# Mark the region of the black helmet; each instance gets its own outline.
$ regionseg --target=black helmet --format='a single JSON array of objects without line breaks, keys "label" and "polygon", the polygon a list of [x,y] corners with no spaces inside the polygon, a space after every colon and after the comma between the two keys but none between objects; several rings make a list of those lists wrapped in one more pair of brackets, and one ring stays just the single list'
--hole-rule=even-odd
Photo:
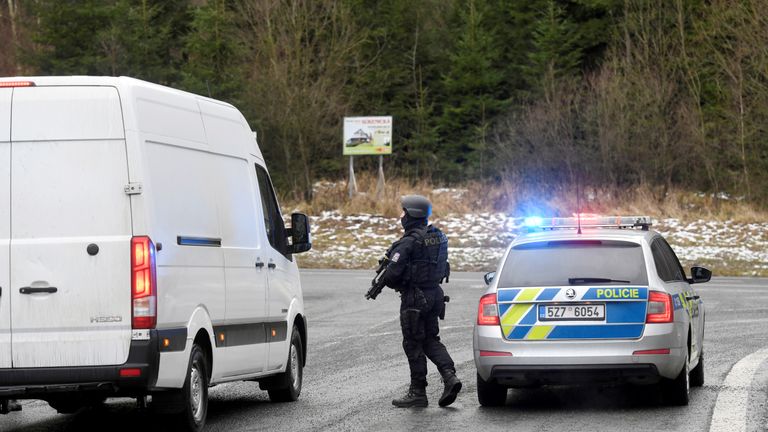
[{"label": "black helmet", "polygon": [[409,216],[415,218],[428,218],[432,212],[432,204],[426,197],[419,195],[408,195],[401,197],[401,201],[402,207]]}]

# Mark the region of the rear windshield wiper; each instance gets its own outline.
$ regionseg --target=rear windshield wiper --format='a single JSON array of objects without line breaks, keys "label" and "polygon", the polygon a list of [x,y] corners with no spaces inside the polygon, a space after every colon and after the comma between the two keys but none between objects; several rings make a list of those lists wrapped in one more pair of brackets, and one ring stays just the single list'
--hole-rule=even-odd
[{"label": "rear windshield wiper", "polygon": [[586,277],[580,277],[576,278],[569,278],[568,281],[570,285],[590,284],[595,283],[630,283],[630,281],[624,280],[619,280],[606,278]]}]

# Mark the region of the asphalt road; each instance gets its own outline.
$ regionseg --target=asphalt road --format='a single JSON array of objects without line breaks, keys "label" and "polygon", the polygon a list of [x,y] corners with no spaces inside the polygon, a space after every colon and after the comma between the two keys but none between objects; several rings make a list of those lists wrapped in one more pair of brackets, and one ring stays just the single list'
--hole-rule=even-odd
[{"label": "asphalt road", "polygon": [[[768,361],[768,350],[760,351],[768,346],[768,279],[740,278],[719,278],[697,287],[707,306],[705,387],[693,389],[689,407],[667,407],[659,404],[651,388],[620,386],[603,388],[563,387],[510,391],[505,408],[481,408],[477,402],[474,365],[472,357],[472,331],[477,302],[484,288],[481,273],[454,274],[445,291],[452,297],[446,320],[442,322],[441,336],[457,364],[458,375],[466,384],[456,403],[447,409],[436,406],[441,389],[438,373],[430,363],[429,409],[395,409],[390,400],[406,392],[408,373],[397,318],[398,297],[388,289],[375,301],[365,301],[362,296],[372,276],[371,272],[310,270],[301,272],[310,331],[309,352],[303,391],[296,403],[272,404],[256,383],[234,383],[211,388],[207,431],[394,430],[434,430],[597,431],[709,431],[714,415],[727,430],[763,431],[768,429]],[[135,410],[131,399],[109,400],[104,406],[70,415],[59,415],[42,401],[25,401],[23,411],[0,417],[0,431],[164,430],[157,416]]]}]

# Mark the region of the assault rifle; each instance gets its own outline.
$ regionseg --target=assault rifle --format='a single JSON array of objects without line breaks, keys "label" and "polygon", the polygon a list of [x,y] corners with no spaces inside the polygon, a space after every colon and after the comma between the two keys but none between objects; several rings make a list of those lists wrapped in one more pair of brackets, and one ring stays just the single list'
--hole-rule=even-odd
[{"label": "assault rifle", "polygon": [[385,286],[382,280],[385,273],[386,268],[389,262],[388,256],[387,258],[386,256],[379,260],[379,266],[376,271],[376,274],[371,283],[371,286],[364,296],[367,300],[374,299],[379,295]]}]

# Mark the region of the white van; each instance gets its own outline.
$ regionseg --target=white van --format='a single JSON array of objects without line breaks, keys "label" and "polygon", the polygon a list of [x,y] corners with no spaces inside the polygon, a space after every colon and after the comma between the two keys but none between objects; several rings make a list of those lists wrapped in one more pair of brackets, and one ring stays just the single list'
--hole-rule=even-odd
[{"label": "white van", "polygon": [[300,394],[307,346],[307,325],[295,255],[311,248],[307,216],[293,213],[291,227],[286,229],[257,140],[240,112],[229,104],[126,77],[33,77],[0,79],[0,402],[10,399],[44,399],[60,412],[70,412],[113,396],[137,397],[141,404],[151,395],[153,408],[178,415],[184,428],[198,431],[205,425],[208,386],[236,380],[256,380],[273,401],[295,401]]}]

